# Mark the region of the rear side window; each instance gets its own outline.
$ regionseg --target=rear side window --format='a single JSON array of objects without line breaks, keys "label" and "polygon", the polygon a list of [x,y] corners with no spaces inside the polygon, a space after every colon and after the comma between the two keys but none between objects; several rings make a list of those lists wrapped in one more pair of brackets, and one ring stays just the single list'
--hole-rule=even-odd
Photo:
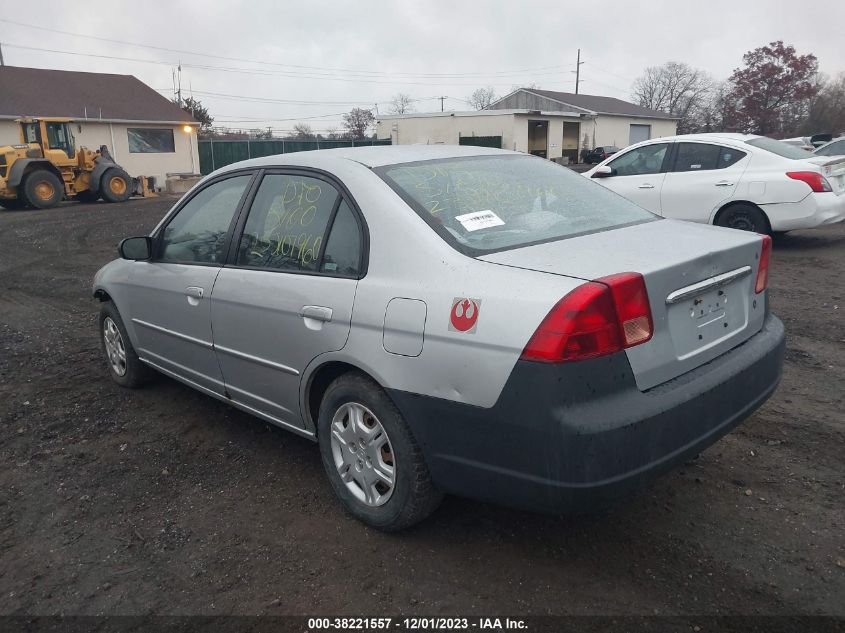
[{"label": "rear side window", "polygon": [[357,277],[361,270],[361,258],[362,252],[361,231],[355,216],[346,201],[342,201],[337,211],[325,249],[320,271],[330,274],[351,277]]},{"label": "rear side window", "polygon": [[678,143],[675,164],[673,171],[677,172],[700,171],[716,169],[719,163],[720,146],[716,145],[701,143]]},{"label": "rear side window", "polygon": [[789,159],[806,159],[813,155],[807,151],[784,142],[766,137],[757,137],[744,142],[750,145],[770,152],[782,157]]},{"label": "rear side window", "polygon": [[655,216],[615,193],[583,176],[550,161],[527,156],[480,156],[424,161],[380,167],[374,170],[446,241],[463,253],[477,255],[654,220]]},{"label": "rear side window", "polygon": [[720,169],[728,167],[743,159],[747,154],[740,150],[730,147],[722,146],[719,156],[719,162],[716,168]]},{"label": "rear side window", "polygon": [[322,245],[329,222],[339,200],[339,194],[333,186],[323,180],[297,175],[270,174],[264,177],[253,202],[245,225],[238,249],[237,265],[286,271],[316,272]]},{"label": "rear side window", "polygon": [[182,207],[164,229],[162,239],[162,253],[159,261],[177,263],[194,263],[222,265],[225,255],[225,248],[229,229],[235,212],[248,185],[252,178],[252,174],[229,178],[210,184],[195,195]]}]

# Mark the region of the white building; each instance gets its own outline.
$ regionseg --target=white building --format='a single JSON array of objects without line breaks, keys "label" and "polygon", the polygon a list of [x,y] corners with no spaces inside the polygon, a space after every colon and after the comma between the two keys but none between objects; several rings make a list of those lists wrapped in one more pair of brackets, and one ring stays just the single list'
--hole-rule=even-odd
[{"label": "white building", "polygon": [[164,187],[167,174],[199,174],[197,138],[198,123],[186,112],[133,76],[0,66],[0,146],[20,143],[20,131],[15,119],[22,117],[61,117],[75,120],[72,128],[77,146],[95,150],[105,144],[115,161],[132,176],[155,176],[157,187]]},{"label": "white building", "polygon": [[515,91],[494,103],[485,110],[477,111],[384,115],[377,118],[377,138],[390,138],[394,144],[484,144],[551,158],[568,157],[571,162],[577,162],[579,151],[607,145],[620,147],[651,138],[675,135],[678,120],[668,114],[609,97],[556,92],[523,88]]}]

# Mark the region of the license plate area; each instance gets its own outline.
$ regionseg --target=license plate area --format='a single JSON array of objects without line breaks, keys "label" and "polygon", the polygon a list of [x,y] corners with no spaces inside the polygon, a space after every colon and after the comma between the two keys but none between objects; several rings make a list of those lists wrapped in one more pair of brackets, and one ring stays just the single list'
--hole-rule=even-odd
[{"label": "license plate area", "polygon": [[730,348],[729,340],[747,327],[749,315],[749,303],[751,276],[746,276],[730,283],[699,292],[667,306],[669,327],[677,358],[683,360],[703,351],[721,345]]}]

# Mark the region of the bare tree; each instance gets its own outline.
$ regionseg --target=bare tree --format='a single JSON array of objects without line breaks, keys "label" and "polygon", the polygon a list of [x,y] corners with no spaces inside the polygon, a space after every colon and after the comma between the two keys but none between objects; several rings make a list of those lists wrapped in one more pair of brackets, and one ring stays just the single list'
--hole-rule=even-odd
[{"label": "bare tree", "polygon": [[413,100],[409,94],[405,93],[398,93],[393,96],[389,106],[389,111],[394,114],[402,114],[414,111]]},{"label": "bare tree", "polygon": [[817,95],[810,106],[808,115],[802,126],[802,133],[811,135],[817,133],[830,133],[837,136],[845,133],[845,73],[841,73],[834,80],[824,81]]},{"label": "bare tree", "polygon": [[497,100],[497,95],[494,88],[491,86],[487,86],[489,87],[476,89],[467,99],[468,103],[477,110],[487,109],[491,104]]},{"label": "bare tree", "polygon": [[355,139],[362,139],[366,137],[368,131],[373,124],[375,120],[374,116],[371,110],[358,108],[354,108],[348,113],[343,115],[343,124],[347,131],[350,138]]},{"label": "bare tree", "polygon": [[336,140],[344,138],[344,133],[339,131],[335,127],[331,127],[326,130],[325,138],[332,140]]},{"label": "bare tree", "polygon": [[311,139],[316,138],[312,128],[308,123],[298,123],[293,126],[292,131],[288,134],[288,138],[295,139]]},{"label": "bare tree", "polygon": [[684,63],[670,61],[660,66],[647,68],[642,76],[635,81],[632,92],[635,100],[644,107],[665,112],[678,118],[678,132],[684,134],[695,130],[700,110],[710,95],[713,85],[713,79],[702,70],[694,68]]}]

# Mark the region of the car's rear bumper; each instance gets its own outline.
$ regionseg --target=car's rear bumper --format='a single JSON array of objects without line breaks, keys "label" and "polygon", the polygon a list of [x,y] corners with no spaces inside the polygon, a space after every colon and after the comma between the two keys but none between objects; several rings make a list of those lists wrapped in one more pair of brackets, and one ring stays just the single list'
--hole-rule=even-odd
[{"label": "car's rear bumper", "polygon": [[597,509],[647,484],[650,480],[718,440],[762,404],[776,388],[781,375],[784,350],[784,326],[776,317],[769,315],[761,332],[724,355],[675,379],[642,393],[638,390],[625,353],[576,363],[555,365],[519,361],[495,406],[487,409],[400,391],[389,392],[420,442],[436,484],[446,492],[527,509],[553,513],[578,512]]},{"label": "car's rear bumper", "polygon": [[766,213],[773,231],[784,231],[813,228],[839,222],[845,220],[845,194],[838,195],[832,192],[812,193],[799,202],[760,205]]}]

